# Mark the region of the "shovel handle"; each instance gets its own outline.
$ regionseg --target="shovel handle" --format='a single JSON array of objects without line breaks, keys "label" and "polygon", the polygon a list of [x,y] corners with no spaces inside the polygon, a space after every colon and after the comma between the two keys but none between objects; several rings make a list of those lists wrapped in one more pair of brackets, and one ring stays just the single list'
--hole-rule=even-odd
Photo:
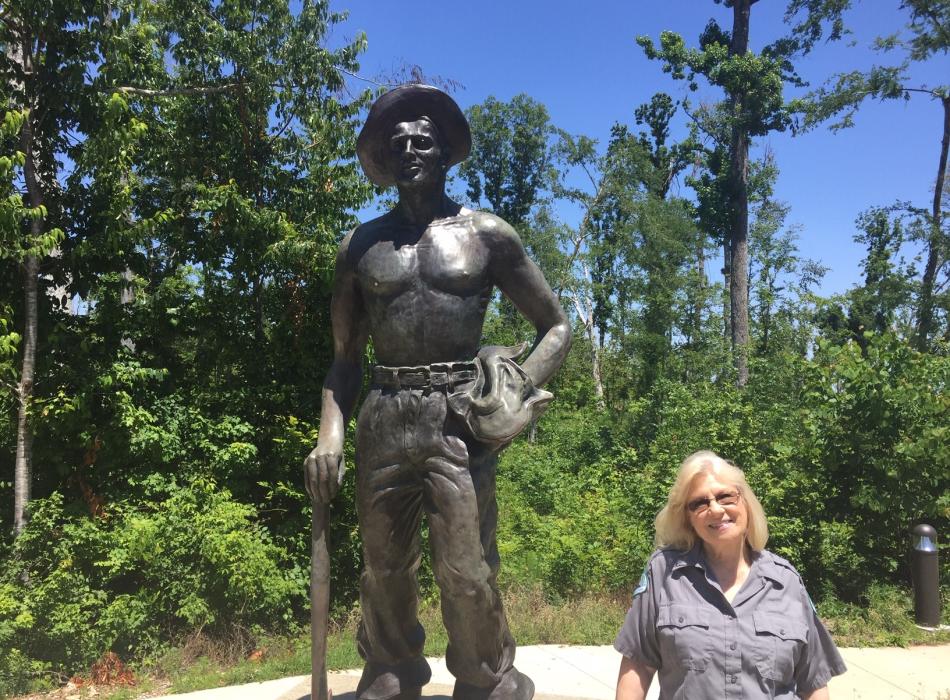
[{"label": "shovel handle", "polygon": [[329,505],[315,500],[312,504],[311,576],[310,591],[311,613],[311,655],[312,673],[311,700],[329,700],[326,665],[326,654],[328,630],[330,567],[328,543]]}]

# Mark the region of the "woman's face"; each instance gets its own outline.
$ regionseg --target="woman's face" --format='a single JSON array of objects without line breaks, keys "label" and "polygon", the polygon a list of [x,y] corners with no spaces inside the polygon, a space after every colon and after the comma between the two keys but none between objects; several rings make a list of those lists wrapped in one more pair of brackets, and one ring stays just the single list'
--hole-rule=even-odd
[{"label": "woman's face", "polygon": [[748,524],[748,512],[747,507],[737,486],[727,481],[721,481],[715,473],[700,474],[694,479],[686,501],[686,511],[690,523],[697,535],[706,546],[718,551],[740,546],[744,543]]}]

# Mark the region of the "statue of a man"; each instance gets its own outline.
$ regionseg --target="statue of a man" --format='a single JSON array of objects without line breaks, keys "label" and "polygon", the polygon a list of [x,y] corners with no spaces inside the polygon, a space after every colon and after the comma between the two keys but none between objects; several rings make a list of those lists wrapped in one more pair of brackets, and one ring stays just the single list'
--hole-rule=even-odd
[{"label": "statue of a man", "polygon": [[[457,678],[453,696],[458,700],[531,699],[534,683],[513,667],[515,651],[496,584],[499,561],[496,540],[495,470],[501,443],[477,435],[479,419],[497,423],[497,407],[511,411],[512,391],[517,403],[549,379],[566,358],[572,332],[561,306],[511,226],[496,216],[466,209],[445,196],[446,170],[466,158],[471,148],[471,133],[462,111],[447,94],[430,86],[415,84],[396,88],[376,100],[358,140],[357,151],[364,170],[375,184],[398,187],[399,204],[385,215],[361,225],[345,237],[338,252],[331,312],[335,356],[324,385],[318,444],[305,461],[307,491],[314,500],[327,504],[335,495],[341,478],[345,426],[361,391],[361,358],[371,336],[376,359],[369,392],[359,414],[356,436],[357,504],[365,566],[360,585],[362,615],[357,644],[366,663],[356,696],[358,700],[416,699],[432,674],[423,655],[424,632],[417,618],[417,571],[420,561],[420,523],[424,512],[428,520],[434,574],[440,588],[443,619],[448,634],[447,667]],[[486,308],[497,286],[537,330],[535,345],[519,369],[510,354],[478,354]],[[479,415],[463,415],[479,391],[510,394],[492,404]],[[513,371],[490,374],[500,366]]]}]

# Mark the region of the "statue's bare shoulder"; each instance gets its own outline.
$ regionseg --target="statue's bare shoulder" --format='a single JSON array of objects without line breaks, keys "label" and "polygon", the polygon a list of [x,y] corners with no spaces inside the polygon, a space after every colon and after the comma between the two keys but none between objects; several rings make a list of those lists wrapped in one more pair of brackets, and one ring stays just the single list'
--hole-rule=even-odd
[{"label": "statue's bare shoulder", "polygon": [[352,269],[372,246],[391,235],[392,219],[392,212],[388,212],[380,216],[360,224],[346,234],[339,246],[337,260],[337,265]]},{"label": "statue's bare shoulder", "polygon": [[463,213],[471,218],[472,230],[489,252],[491,257],[491,263],[493,268],[499,265],[517,265],[526,255],[525,250],[520,237],[514,228],[502,218],[488,212],[467,210],[463,209]]}]

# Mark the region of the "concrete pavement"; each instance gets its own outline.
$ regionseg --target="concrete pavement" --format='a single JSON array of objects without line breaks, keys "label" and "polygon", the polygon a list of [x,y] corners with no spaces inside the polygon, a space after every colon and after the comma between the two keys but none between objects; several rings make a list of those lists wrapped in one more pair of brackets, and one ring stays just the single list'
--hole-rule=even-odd
[{"label": "concrete pavement", "polygon": [[[840,649],[850,671],[830,681],[829,688],[832,700],[950,700],[950,645],[901,648],[862,648]],[[544,645],[519,647],[515,664],[535,682],[537,700],[613,700],[615,683],[620,656],[611,646],[584,647],[578,646]],[[308,675],[164,697],[170,700],[310,700],[310,680]],[[424,688],[423,698],[451,699],[453,679],[445,667],[444,658],[430,659],[433,674],[431,683]],[[328,681],[335,700],[353,700],[360,670],[332,672]],[[659,696],[658,684],[654,681],[647,700],[656,700]]]}]

